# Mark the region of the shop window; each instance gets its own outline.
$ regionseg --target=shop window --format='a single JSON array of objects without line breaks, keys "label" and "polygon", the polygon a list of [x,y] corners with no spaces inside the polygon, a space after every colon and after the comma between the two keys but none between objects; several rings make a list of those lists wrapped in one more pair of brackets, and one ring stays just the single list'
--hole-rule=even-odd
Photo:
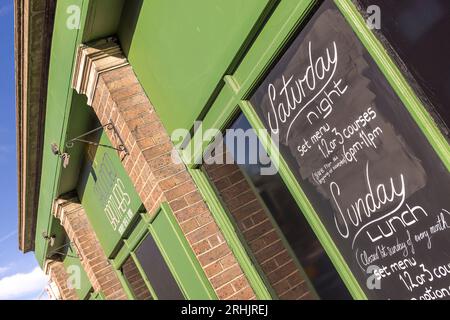
[{"label": "shop window", "polygon": [[154,300],[153,295],[161,300],[184,300],[183,294],[154,239],[151,234],[147,232],[142,241],[134,251],[132,255],[128,256],[121,268],[122,275],[126,280],[127,284],[135,299],[140,300]]},{"label": "shop window", "polygon": [[164,202],[159,209],[151,217],[143,213],[133,226],[133,230],[124,242],[117,255],[113,260],[113,264],[118,266],[119,276],[124,284],[130,291],[132,298],[139,300],[185,300],[203,300],[216,298],[214,291],[205,275],[190,246],[183,234],[168,204]]},{"label": "shop window", "polygon": [[[216,148],[221,141],[215,144],[207,151],[203,168],[215,188],[237,229],[248,248],[248,253],[259,267],[264,278],[275,296],[281,299],[306,299],[318,297],[325,299],[351,299],[349,293],[317,238],[278,173],[267,175],[261,174],[263,168],[268,169],[271,165],[259,157],[255,163],[255,154],[261,154],[262,147],[246,118],[241,114],[229,128],[235,130],[226,132],[223,140],[224,144],[223,148]],[[223,152],[223,158],[228,157],[234,159],[234,164],[218,164],[211,160],[222,157],[216,152]],[[244,143],[242,139],[231,143],[235,138],[238,129],[247,137]],[[251,141],[257,141],[257,148],[252,147]]]},{"label": "shop window", "polygon": [[426,1],[420,0],[360,0],[364,11],[371,5],[379,6],[381,14],[381,33],[390,44],[405,64],[408,71],[418,83],[448,128],[450,127],[450,72],[450,41],[448,41],[450,26],[450,0],[430,0]]},{"label": "shop window", "polygon": [[147,234],[143,241],[136,251],[135,254],[140,263],[145,274],[149,280],[155,293],[159,299],[166,300],[183,300],[184,297],[180,289],[166,263],[156,243],[151,234]]}]

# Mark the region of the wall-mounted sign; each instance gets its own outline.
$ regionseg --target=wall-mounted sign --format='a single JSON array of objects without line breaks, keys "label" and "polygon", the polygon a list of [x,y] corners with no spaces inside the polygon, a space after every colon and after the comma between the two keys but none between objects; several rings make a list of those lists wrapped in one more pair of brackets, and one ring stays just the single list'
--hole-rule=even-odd
[{"label": "wall-mounted sign", "polygon": [[102,202],[103,212],[107,218],[110,226],[116,232],[122,235],[134,215],[131,205],[130,191],[126,189],[122,178],[118,176],[116,167],[114,166],[113,157],[110,153],[104,153],[97,168],[97,180],[94,187],[94,195]]},{"label": "wall-mounted sign", "polygon": [[[115,149],[102,146],[89,145],[86,153],[87,157],[85,167],[79,184],[78,191],[82,204],[91,223],[107,255],[110,256],[114,251],[127,228],[141,207],[141,202],[128,175],[125,170]],[[111,143],[105,133],[101,133],[99,144],[109,146]]]},{"label": "wall-mounted sign", "polygon": [[388,299],[450,298],[450,175],[411,116],[340,12],[332,1],[325,1],[271,71],[250,100],[267,129],[279,140],[280,151],[364,291],[369,298]]}]

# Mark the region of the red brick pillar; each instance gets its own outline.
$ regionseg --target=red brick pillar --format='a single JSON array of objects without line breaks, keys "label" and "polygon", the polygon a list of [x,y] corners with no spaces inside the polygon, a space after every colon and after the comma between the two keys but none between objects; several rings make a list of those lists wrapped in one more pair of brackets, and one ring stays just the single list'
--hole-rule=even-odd
[{"label": "red brick pillar", "polygon": [[236,164],[205,165],[205,169],[209,177],[214,184],[223,202],[227,207],[231,215],[234,219],[237,227],[241,232],[256,260],[265,274],[268,282],[280,299],[287,300],[310,299],[314,297],[309,290],[308,285],[294,259],[286,247],[256,194]]},{"label": "red brick pillar", "polygon": [[89,279],[95,291],[103,293],[107,299],[115,300],[120,299],[127,299],[126,294],[116,274],[114,269],[108,260],[103,250],[95,233],[90,224],[83,208],[77,199],[57,199],[54,204],[53,212],[55,217],[59,219],[66,232],[68,237],[75,247],[79,256],[81,264],[86,272]]},{"label": "red brick pillar", "polygon": [[56,285],[58,289],[60,295],[59,299],[64,300],[78,300],[78,297],[74,288],[70,288],[68,284],[68,275],[62,262],[53,260],[47,260],[45,266],[44,271]]},{"label": "red brick pillar", "polygon": [[[153,214],[163,201],[168,202],[182,230],[217,294],[220,299],[253,299],[255,295],[240,267],[191,177],[184,165],[173,163],[171,155],[173,145],[154,108],[117,44],[110,40],[104,40],[90,47],[81,46],[78,53],[73,82],[74,88],[80,93],[87,95],[88,104],[92,106],[102,125],[113,122],[130,154],[122,153],[124,167],[149,214]],[[107,131],[111,141],[118,141],[112,130]]]}]

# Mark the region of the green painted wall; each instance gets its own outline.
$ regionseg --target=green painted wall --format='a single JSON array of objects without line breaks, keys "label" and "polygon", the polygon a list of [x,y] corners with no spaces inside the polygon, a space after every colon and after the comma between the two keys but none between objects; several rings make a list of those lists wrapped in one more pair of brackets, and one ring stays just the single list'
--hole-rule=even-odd
[{"label": "green painted wall", "polygon": [[[45,126],[43,158],[35,240],[35,256],[42,267],[46,256],[48,243],[42,237],[42,232],[49,233],[54,229],[53,224],[57,223],[51,213],[53,201],[61,194],[72,190],[77,185],[80,154],[78,146],[71,150],[71,160],[69,168],[62,170],[61,161],[51,151],[50,145],[55,142],[62,150],[67,138],[71,138],[89,127],[89,112],[85,103],[85,98],[78,95],[71,88],[71,82],[74,62],[76,51],[80,43],[115,34],[120,20],[122,7],[124,0],[57,0],[50,60]],[[80,8],[79,28],[69,28],[67,22],[73,18],[73,10],[68,10],[70,6],[76,6]]]},{"label": "green painted wall", "polygon": [[217,299],[213,289],[187,241],[172,212],[167,204],[163,204],[163,208],[150,225],[150,231],[172,272],[184,292],[187,299],[192,300]]},{"label": "green painted wall", "polygon": [[[75,91],[72,95],[72,103],[65,136],[67,141],[83,134],[91,130],[97,125],[98,121],[93,109],[86,104],[86,96],[77,94]],[[70,158],[69,165],[61,171],[60,176],[58,190],[58,194],[64,194],[69,192],[75,190],[78,184],[80,174],[84,160],[85,144],[81,143],[74,143],[73,148],[66,148],[66,152],[70,153]]]},{"label": "green painted wall", "polygon": [[92,286],[86,272],[82,266],[79,258],[73,246],[69,246],[65,257],[63,262],[69,277],[69,280],[74,280],[69,282],[73,284],[79,299],[85,299],[91,291]]},{"label": "green painted wall", "polygon": [[42,237],[42,233],[50,229],[53,218],[51,214],[52,204],[57,192],[57,186],[59,179],[59,174],[61,167],[59,158],[52,154],[50,146],[53,143],[63,145],[64,130],[72,103],[72,96],[71,81],[72,67],[76,48],[81,38],[81,30],[67,28],[67,20],[69,16],[66,9],[71,5],[77,5],[82,9],[81,12],[86,12],[86,6],[89,1],[84,0],[59,0],[57,4],[52,44],[48,84],[47,105],[45,123],[44,143],[42,169],[35,243],[35,256],[42,267],[47,248],[47,244]]},{"label": "green painted wall", "polygon": [[201,113],[210,97],[221,82],[224,75],[270,0],[163,0],[131,0],[126,2],[118,35],[125,52],[139,79],[150,98],[169,133],[176,128],[191,128],[194,121]]},{"label": "green painted wall", "polygon": [[83,40],[84,43],[95,40],[114,35],[117,32],[121,17],[123,4],[128,0],[91,0],[88,12],[85,30],[84,29]]}]

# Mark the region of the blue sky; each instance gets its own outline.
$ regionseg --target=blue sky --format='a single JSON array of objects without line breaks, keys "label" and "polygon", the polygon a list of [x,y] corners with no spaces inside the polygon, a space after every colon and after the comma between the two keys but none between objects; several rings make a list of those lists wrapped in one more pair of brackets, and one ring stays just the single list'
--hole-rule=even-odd
[{"label": "blue sky", "polygon": [[47,282],[45,277],[38,267],[32,252],[25,255],[19,251],[17,229],[18,224],[17,195],[17,179],[15,117],[15,95],[14,72],[14,15],[13,0],[0,0],[0,37],[2,45],[0,47],[0,68],[1,72],[0,79],[0,166],[2,175],[0,179],[0,215],[1,219],[0,228],[0,299],[35,299],[40,295]]}]

